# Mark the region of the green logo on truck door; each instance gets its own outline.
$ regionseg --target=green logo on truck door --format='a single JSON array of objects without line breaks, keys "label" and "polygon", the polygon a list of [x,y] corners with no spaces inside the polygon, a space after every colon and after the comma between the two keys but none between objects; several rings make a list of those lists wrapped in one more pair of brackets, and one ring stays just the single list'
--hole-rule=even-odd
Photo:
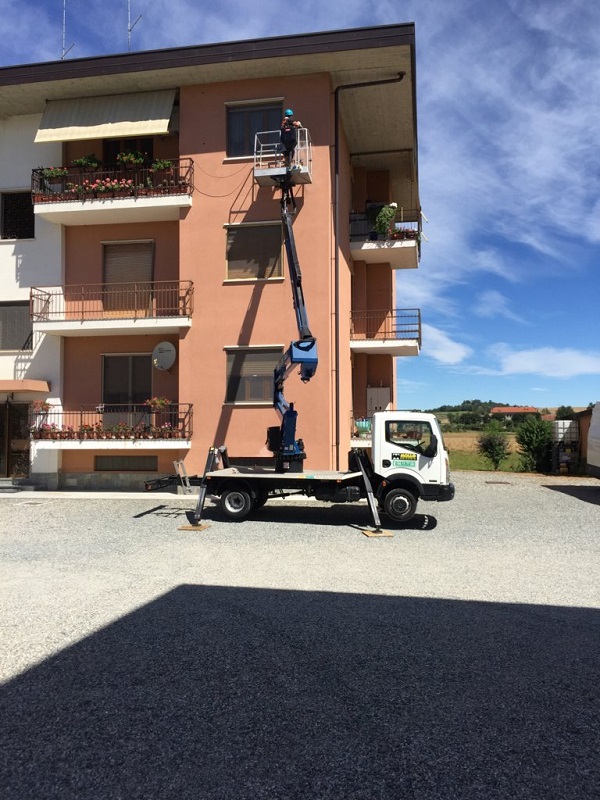
[{"label": "green logo on truck door", "polygon": [[401,452],[399,453],[392,453],[391,458],[393,467],[416,468],[417,464],[417,453],[405,453]]}]

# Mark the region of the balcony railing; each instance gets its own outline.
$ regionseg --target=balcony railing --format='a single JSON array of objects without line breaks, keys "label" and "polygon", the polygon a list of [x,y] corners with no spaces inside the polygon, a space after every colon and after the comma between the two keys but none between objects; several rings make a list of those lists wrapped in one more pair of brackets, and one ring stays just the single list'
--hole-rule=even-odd
[{"label": "balcony railing", "polygon": [[30,305],[32,322],[79,322],[116,319],[147,319],[171,317],[191,317],[193,310],[193,283],[189,281],[160,281],[156,282],[138,282],[115,284],[89,284],[42,288],[32,287],[30,294]]},{"label": "balcony railing", "polygon": [[413,340],[417,341],[419,348],[421,347],[421,314],[420,309],[403,309],[391,311],[379,310],[357,311],[351,311],[350,328],[350,341],[371,340],[390,340],[394,341]]},{"label": "balcony railing", "polygon": [[30,411],[29,425],[32,439],[57,440],[98,440],[179,439],[190,439],[192,435],[193,404],[168,403],[165,407],[158,409],[142,404],[101,404],[96,406],[84,405],[72,410],[58,410]]},{"label": "balcony railing", "polygon": [[[398,208],[392,232],[388,235],[377,234],[374,227],[375,212],[354,212],[350,214],[350,240],[356,242],[374,240],[393,242],[394,241],[416,241],[419,255],[421,250],[421,215],[418,210],[412,209]],[[377,210],[380,205],[373,204]]]},{"label": "balcony railing", "polygon": [[191,195],[194,189],[194,165],[191,158],[171,159],[172,167],[156,170],[149,165],[133,165],[125,167],[121,165],[109,166],[93,169],[83,167],[66,167],[60,169],[60,174],[53,177],[47,175],[48,168],[37,168],[32,171],[32,192],[34,203],[41,203],[92,200],[98,198],[157,197],[168,195]]}]

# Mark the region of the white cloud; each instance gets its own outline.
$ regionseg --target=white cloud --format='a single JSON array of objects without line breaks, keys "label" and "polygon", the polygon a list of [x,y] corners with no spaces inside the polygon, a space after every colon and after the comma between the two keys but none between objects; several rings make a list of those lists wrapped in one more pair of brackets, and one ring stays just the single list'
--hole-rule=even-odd
[{"label": "white cloud", "polygon": [[440,363],[446,365],[458,365],[472,354],[471,348],[450,338],[448,334],[438,328],[427,324],[422,324],[422,334],[423,338],[422,351],[423,355],[428,356]]},{"label": "white cloud", "polygon": [[509,309],[507,298],[499,292],[495,290],[489,290],[478,294],[473,310],[476,315],[484,318],[503,317],[510,320],[522,323],[524,320]]},{"label": "white cloud", "polygon": [[592,351],[587,352],[571,348],[544,347],[520,350],[513,350],[505,344],[499,344],[490,349],[490,355],[499,362],[500,374],[506,375],[533,374],[545,377],[567,379],[587,375],[600,375],[600,353]]}]

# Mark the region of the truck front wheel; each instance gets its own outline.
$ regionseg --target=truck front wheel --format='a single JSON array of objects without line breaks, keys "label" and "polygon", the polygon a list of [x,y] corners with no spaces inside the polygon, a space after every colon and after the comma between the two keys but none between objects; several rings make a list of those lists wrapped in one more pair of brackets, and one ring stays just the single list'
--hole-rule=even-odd
[{"label": "truck front wheel", "polygon": [[253,506],[253,502],[249,492],[241,489],[230,489],[223,492],[220,499],[220,507],[225,516],[234,521],[243,521],[250,513]]},{"label": "truck front wheel", "polygon": [[417,500],[411,492],[402,488],[396,488],[389,491],[384,498],[383,511],[393,520],[397,522],[407,522],[414,516],[417,506]]}]

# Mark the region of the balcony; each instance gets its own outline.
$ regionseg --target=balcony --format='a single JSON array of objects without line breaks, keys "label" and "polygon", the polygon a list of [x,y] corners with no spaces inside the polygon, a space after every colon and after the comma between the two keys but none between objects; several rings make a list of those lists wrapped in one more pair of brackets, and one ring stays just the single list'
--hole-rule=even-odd
[{"label": "balcony", "polygon": [[171,160],[171,166],[164,169],[154,169],[148,165],[115,166],[92,169],[79,167],[51,168],[39,168],[32,171],[32,194],[35,215],[53,223],[67,225],[84,225],[179,220],[181,210],[191,207],[194,187],[194,165],[190,158]]},{"label": "balcony", "polygon": [[396,357],[407,356],[418,356],[421,346],[421,315],[419,309],[404,309],[392,311],[380,310],[356,311],[351,312],[350,327],[350,348],[352,353],[359,353],[371,355],[388,355]]},{"label": "balcony", "polygon": [[164,408],[156,409],[146,404],[101,404],[97,406],[81,406],[76,410],[53,410],[31,411],[29,420],[31,439],[37,449],[104,450],[126,449],[135,451],[142,450],[189,449],[192,435],[193,409],[191,404],[168,403]]},{"label": "balcony", "polygon": [[254,178],[260,186],[280,187],[282,182],[288,174],[292,185],[312,183],[312,145],[308,130],[300,127],[297,131],[297,143],[292,170],[289,170],[284,161],[283,151],[281,147],[281,136],[279,130],[259,132],[255,135],[254,164]]},{"label": "balcony", "polygon": [[351,448],[370,448],[372,445],[372,415],[358,416],[352,411],[351,420]]},{"label": "balcony", "polygon": [[174,334],[191,327],[193,308],[193,283],[189,281],[159,281],[137,283],[72,285],[61,287],[32,287],[30,294],[30,310],[34,332],[64,336],[83,336],[143,334]]},{"label": "balcony", "polygon": [[368,264],[383,263],[388,263],[392,269],[414,269],[418,268],[421,252],[421,242],[420,213],[416,210],[411,210],[400,208],[396,214],[396,220],[389,235],[385,236],[373,232],[373,212],[355,213],[350,214],[350,247],[353,259],[363,261]]}]

